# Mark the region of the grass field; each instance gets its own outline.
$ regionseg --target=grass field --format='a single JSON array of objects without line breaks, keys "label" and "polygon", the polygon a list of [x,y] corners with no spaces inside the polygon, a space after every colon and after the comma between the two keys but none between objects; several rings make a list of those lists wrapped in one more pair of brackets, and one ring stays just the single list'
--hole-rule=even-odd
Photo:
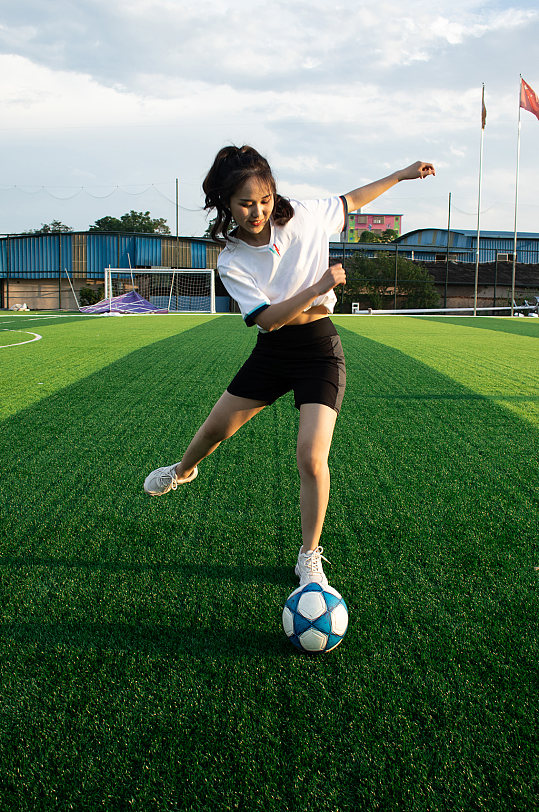
[{"label": "grass field", "polygon": [[323,539],[330,583],[342,592],[350,610],[350,628],[342,645],[324,657],[300,655],[281,630],[281,606],[296,584],[293,569],[300,539],[295,443],[297,415],[289,395],[262,413],[202,464],[196,483],[160,499],[145,498],[141,482],[152,468],[175,461],[253,344],[254,334],[236,317],[35,318],[0,314],[1,477],[0,482],[0,810],[23,810],[412,810],[416,812],[537,810],[539,798],[537,712],[539,694],[538,575],[539,324],[530,319],[336,317],[347,359],[348,387],[331,454],[332,492]]}]

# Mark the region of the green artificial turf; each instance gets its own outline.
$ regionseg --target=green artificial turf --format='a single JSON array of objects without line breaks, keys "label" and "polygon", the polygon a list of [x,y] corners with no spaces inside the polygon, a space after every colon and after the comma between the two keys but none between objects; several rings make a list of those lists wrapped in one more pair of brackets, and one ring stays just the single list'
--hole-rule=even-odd
[{"label": "green artificial turf", "polygon": [[[538,326],[529,320],[488,319],[336,318],[347,357],[348,387],[331,454],[332,491],[322,543],[332,564],[324,567],[331,583],[343,593],[350,610],[350,628],[343,644],[326,656],[302,656],[287,641],[281,628],[281,606],[296,584],[293,569],[300,535],[295,445],[297,414],[289,395],[259,415],[203,463],[195,483],[159,499],[148,499],[141,490],[144,477],[153,468],[176,460],[252,346],[255,335],[236,317],[46,318],[0,317],[1,363],[0,602],[0,810],[418,810],[531,810],[538,793],[536,713],[538,695],[537,550]],[[7,328],[41,333],[41,341],[19,347],[4,347]]]}]

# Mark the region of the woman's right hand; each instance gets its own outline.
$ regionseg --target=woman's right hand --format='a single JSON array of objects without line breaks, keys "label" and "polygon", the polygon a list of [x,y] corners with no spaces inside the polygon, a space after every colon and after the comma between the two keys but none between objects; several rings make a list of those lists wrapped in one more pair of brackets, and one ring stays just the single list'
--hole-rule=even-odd
[{"label": "woman's right hand", "polygon": [[341,284],[346,284],[346,276],[345,271],[341,264],[339,263],[329,267],[320,280],[316,284],[319,295],[326,293]]}]

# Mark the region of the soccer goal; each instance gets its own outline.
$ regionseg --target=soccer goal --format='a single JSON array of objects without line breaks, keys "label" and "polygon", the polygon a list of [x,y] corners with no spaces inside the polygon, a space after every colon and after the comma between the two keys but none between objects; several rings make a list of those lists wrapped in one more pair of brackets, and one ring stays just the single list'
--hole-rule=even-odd
[{"label": "soccer goal", "polygon": [[105,271],[105,299],[111,299],[134,290],[157,309],[174,312],[215,313],[215,275],[213,269],[156,268],[146,269],[123,269],[107,267]]}]

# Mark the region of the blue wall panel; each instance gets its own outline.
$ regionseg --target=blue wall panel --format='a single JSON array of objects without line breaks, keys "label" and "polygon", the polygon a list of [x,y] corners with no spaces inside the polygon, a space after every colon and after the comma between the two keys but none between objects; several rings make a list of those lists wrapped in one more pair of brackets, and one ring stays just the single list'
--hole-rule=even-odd
[{"label": "blue wall panel", "polygon": [[118,267],[124,268],[135,267],[136,261],[136,239],[131,235],[119,235],[120,249],[120,259]]},{"label": "blue wall panel", "polygon": [[192,268],[206,268],[206,244],[201,242],[197,242],[193,241],[191,244]]},{"label": "blue wall panel", "polygon": [[22,275],[26,278],[50,278],[51,274],[58,273],[60,257],[59,236],[46,235],[38,237],[25,237],[10,239],[10,263],[12,276]]},{"label": "blue wall panel", "polygon": [[[64,269],[72,270],[72,234],[56,234],[36,237],[21,237],[2,240],[0,244],[0,275],[7,276],[7,270],[9,266],[11,277],[16,278],[34,279],[43,278],[57,278],[59,273],[65,275]],[[9,263],[8,260],[8,244],[9,246]]]},{"label": "blue wall panel", "polygon": [[217,313],[230,313],[230,297],[226,296],[215,296],[215,309]]},{"label": "blue wall panel", "polygon": [[88,235],[87,252],[87,275],[91,278],[104,278],[104,269],[110,265],[112,267],[118,267],[119,256],[118,255],[118,239],[117,235],[101,234],[94,233]]},{"label": "blue wall panel", "polygon": [[7,261],[8,253],[8,241],[3,239],[0,243],[0,278],[3,278],[7,276],[7,271],[8,265]]},{"label": "blue wall panel", "polygon": [[73,240],[71,234],[62,234],[60,238],[61,256],[61,273],[64,278],[66,275],[66,270],[70,277],[72,277],[73,257],[72,250]]},{"label": "blue wall panel", "polygon": [[161,248],[161,241],[160,237],[135,237],[135,251],[136,265],[139,267],[144,267],[161,266],[161,259],[162,255]]}]

